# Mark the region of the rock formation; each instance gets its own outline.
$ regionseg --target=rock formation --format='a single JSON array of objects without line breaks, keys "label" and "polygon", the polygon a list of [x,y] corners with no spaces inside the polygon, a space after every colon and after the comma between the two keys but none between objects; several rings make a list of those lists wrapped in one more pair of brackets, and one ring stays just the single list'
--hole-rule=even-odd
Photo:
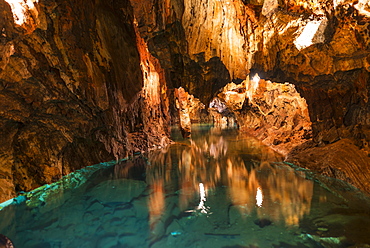
[{"label": "rock formation", "polygon": [[145,150],[156,145],[165,145],[167,141],[168,105],[164,75],[157,60],[149,54],[145,43],[135,33],[134,18],[130,2],[123,0],[109,3],[102,1],[33,1],[34,5],[8,4],[5,0],[0,0],[0,49],[1,53],[0,70],[0,130],[1,134],[0,155],[0,201],[8,199],[20,190],[31,190],[40,185],[54,181],[76,169],[99,162],[122,158],[133,152]]},{"label": "rock formation", "polygon": [[[198,98],[207,106],[226,84],[232,81],[239,83],[249,75],[253,77],[257,72],[263,79],[283,83],[287,82],[295,85],[295,92],[305,99],[312,127],[313,146],[330,144],[342,139],[352,139],[356,146],[368,153],[369,133],[368,112],[369,114],[368,91],[370,66],[369,43],[369,29],[370,7],[367,1],[344,0],[340,1],[316,1],[296,0],[272,1],[252,0],[148,0],[139,2],[132,0],[135,12],[139,22],[140,31],[148,42],[150,51],[159,59],[169,80],[169,88],[183,86],[188,92]],[[295,146],[302,143],[311,136],[307,123],[302,125],[305,131],[296,136],[297,132],[287,133],[275,139],[268,137],[275,133],[260,115],[252,117],[253,111],[246,114],[249,119],[239,120],[239,125],[250,130],[257,122],[261,128],[256,135],[264,139],[273,139],[269,143],[286,155]],[[211,111],[216,121],[226,124],[238,114],[229,112],[229,117],[221,117],[218,112]],[[277,106],[281,110],[287,107],[293,109],[295,105],[288,101],[285,106]],[[253,109],[253,104],[247,101],[243,109]],[[212,74],[213,68],[224,68],[217,74]],[[208,66],[211,61],[217,62]],[[280,128],[280,134],[285,132]]]},{"label": "rock formation", "polygon": [[[261,39],[259,51],[255,53],[255,63],[253,67],[255,71],[261,70],[265,72],[265,77],[270,77],[278,81],[288,81],[296,84],[298,90],[307,101],[309,107],[315,141],[319,142],[330,143],[345,137],[366,136],[366,128],[361,126],[365,125],[368,93],[367,88],[369,65],[369,45],[367,24],[370,16],[362,13],[355,2],[343,1],[335,5],[328,1],[325,5],[317,3],[308,4],[303,1],[298,3],[290,2],[287,7],[288,11],[277,11],[264,21],[264,26],[259,26],[259,32]],[[269,32],[264,31],[270,26]]]},{"label": "rock formation", "polygon": [[190,109],[191,107],[189,99],[189,95],[181,86],[179,89],[175,89],[176,107],[178,109],[178,113],[179,119],[178,117],[179,127],[181,132],[184,138],[186,138],[190,137],[191,133],[191,128]]},{"label": "rock formation", "polygon": [[[42,184],[51,182],[74,170],[97,162],[120,158],[168,143],[168,124],[178,117],[175,101],[175,89],[181,87],[207,108],[211,105],[211,114],[219,123],[234,124],[252,133],[285,154],[299,144],[294,154],[309,147],[302,144],[312,136],[310,147],[336,147],[330,145],[342,139],[350,139],[352,145],[366,154],[370,151],[369,95],[370,47],[370,7],[368,1],[358,0],[324,1],[312,0],[143,0],[95,1],[35,0],[24,2],[0,0],[0,133],[2,140],[0,147],[0,165],[1,201],[13,196],[16,191],[32,189]],[[262,79],[255,91],[250,91],[250,80],[257,72]],[[353,170],[344,170],[347,178],[355,177]],[[340,167],[351,166],[351,161]],[[226,106],[228,111],[218,111]]]},{"label": "rock formation", "polygon": [[[249,73],[252,77],[257,71],[263,79],[271,79],[276,82],[289,82],[295,84],[299,93],[307,100],[310,116],[313,123],[313,134],[316,141],[330,143],[348,135],[352,131],[366,133],[366,129],[357,127],[359,123],[365,126],[364,115],[367,104],[367,93],[366,84],[369,67],[369,37],[368,20],[370,16],[368,3],[353,1],[282,1],[202,0],[158,0],[136,1],[132,0],[135,12],[139,22],[140,31],[148,42],[150,50],[160,61],[165,70],[171,85],[176,87],[183,86],[188,91],[207,105],[218,90],[232,80],[245,79]],[[219,64],[228,71],[223,72],[219,70],[214,76],[208,77]],[[212,61],[216,62],[212,65],[204,65]],[[153,11],[141,11],[144,9],[152,9]],[[225,75],[231,76],[229,81]],[[324,104],[329,106],[322,108]]]},{"label": "rock formation", "polygon": [[[296,90],[294,85],[287,83],[282,84],[278,83],[272,83],[256,76],[251,80],[247,79],[238,85],[232,83],[226,86],[221,93],[219,93],[215,99],[221,102],[224,107],[216,109],[220,116],[215,119],[225,119],[229,127],[236,123],[242,132],[247,132],[252,135],[263,141],[264,144],[271,147],[283,155],[287,155],[293,148],[304,143],[312,138],[311,123],[308,112],[307,103]],[[213,116],[218,116],[214,113]],[[216,120],[215,122],[221,122]]]},{"label": "rock formation", "polygon": [[354,144],[353,140],[347,139],[342,139],[337,142],[321,147],[303,147],[298,147],[289,154],[287,160],[299,166],[309,168],[322,174],[330,177],[337,178],[350,183],[365,192],[370,192],[370,162],[367,151],[361,150]]}]

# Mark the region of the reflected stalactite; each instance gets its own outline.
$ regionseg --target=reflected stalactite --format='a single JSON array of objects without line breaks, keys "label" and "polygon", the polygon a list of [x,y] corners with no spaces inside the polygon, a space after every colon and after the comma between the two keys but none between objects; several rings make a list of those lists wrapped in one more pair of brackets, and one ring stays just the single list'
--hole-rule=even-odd
[{"label": "reflected stalactite", "polygon": [[241,159],[235,160],[227,159],[227,176],[229,188],[230,197],[233,204],[239,207],[238,209],[244,214],[250,214],[255,204],[255,200],[254,195],[256,195],[256,189],[260,186],[255,178],[255,170],[248,172],[244,163]]},{"label": "reflected stalactite", "polygon": [[239,210],[244,214],[250,214],[253,209],[258,205],[257,214],[262,218],[269,218],[275,222],[284,223],[287,225],[298,225],[300,219],[310,212],[311,202],[313,191],[313,182],[305,179],[304,176],[293,170],[289,167],[284,167],[273,165],[268,165],[266,159],[260,164],[264,166],[253,167],[250,172],[239,162],[233,163],[228,159],[228,171],[229,187],[231,198],[233,204],[239,206]]},{"label": "reflected stalactite", "polygon": [[166,199],[166,192],[165,185],[171,182],[171,173],[170,173],[172,161],[171,160],[171,156],[167,156],[168,154],[168,146],[162,150],[153,153],[149,160],[149,164],[146,170],[146,181],[149,186],[149,196],[147,202],[149,213],[149,223],[152,234],[154,238],[161,235],[161,221],[164,211],[165,213]]},{"label": "reflected stalactite", "polygon": [[[298,225],[301,218],[305,215],[309,214],[311,206],[311,201],[313,194],[313,182],[305,179],[305,175],[301,172],[297,172],[289,167],[277,167],[272,169],[266,179],[260,182],[264,182],[262,186],[264,190],[265,194],[269,196],[269,200],[264,202],[264,207],[257,210],[260,216],[268,215],[274,222],[283,222],[287,225]],[[276,207],[277,203],[279,207]]]},{"label": "reflected stalactite", "polygon": [[[214,128],[199,139],[193,137],[192,140],[185,140],[186,143],[176,143],[161,151],[150,153],[148,160],[150,164],[146,171],[146,180],[153,192],[148,203],[151,223],[158,223],[166,206],[166,192],[173,190],[179,195],[178,204],[179,210],[201,214],[211,214],[217,206],[208,206],[208,198],[212,198],[220,190],[219,186],[224,185],[229,196],[231,206],[235,206],[242,216],[246,217],[256,214],[260,218],[267,218],[274,222],[290,225],[297,225],[302,217],[309,213],[313,191],[313,182],[305,179],[305,177],[294,170],[277,162],[281,161],[281,156],[264,146],[256,139],[240,135],[235,139],[231,140],[224,137],[219,128]],[[163,186],[170,187],[172,189],[167,189]]]},{"label": "reflected stalactite", "polygon": [[155,180],[157,181],[153,182],[152,187],[153,192],[149,197],[148,208],[149,206],[149,222],[151,226],[152,229],[154,229],[157,222],[160,218],[163,212],[164,212],[165,202],[165,195],[164,184],[163,180]]}]

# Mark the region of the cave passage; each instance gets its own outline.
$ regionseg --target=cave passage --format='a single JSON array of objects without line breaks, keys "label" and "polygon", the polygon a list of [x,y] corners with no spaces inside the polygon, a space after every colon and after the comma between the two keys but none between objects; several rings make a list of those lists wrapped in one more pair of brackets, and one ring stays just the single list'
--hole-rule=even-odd
[{"label": "cave passage", "polygon": [[370,247],[370,0],[117,0],[113,1],[55,0],[0,0],[0,247],[11,240],[16,248],[42,248],[197,247],[249,248],[282,247],[315,247],[319,248]]},{"label": "cave passage", "polygon": [[34,248],[39,247],[147,247],[319,247],[344,247],[369,243],[370,219],[369,212],[370,200],[353,187],[341,181],[319,176],[300,168],[294,168],[283,162],[281,156],[254,138],[243,135],[233,128],[222,129],[213,125],[192,125],[192,139],[183,139],[178,129],[173,128],[172,137],[176,142],[162,149],[108,166],[103,167],[92,174],[87,173],[89,167],[73,173],[63,180],[26,194],[17,198],[18,203],[14,203],[0,210],[0,232],[10,238],[16,247]]}]

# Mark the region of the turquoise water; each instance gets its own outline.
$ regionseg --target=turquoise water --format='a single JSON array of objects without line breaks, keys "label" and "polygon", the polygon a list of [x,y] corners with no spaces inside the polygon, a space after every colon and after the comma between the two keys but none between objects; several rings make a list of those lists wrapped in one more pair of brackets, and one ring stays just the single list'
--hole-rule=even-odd
[{"label": "turquoise water", "polygon": [[232,129],[224,130],[204,125],[193,126],[192,139],[184,140],[175,129],[172,138],[177,142],[165,148],[115,164],[102,164],[82,170],[55,184],[46,186],[17,199],[18,203],[14,202],[0,211],[0,232],[12,240],[16,248],[107,247],[230,247],[240,248],[245,247],[366,247],[370,242],[370,200],[352,187],[343,182],[315,175],[308,171],[290,166],[282,162],[282,158],[253,138],[242,135]]}]

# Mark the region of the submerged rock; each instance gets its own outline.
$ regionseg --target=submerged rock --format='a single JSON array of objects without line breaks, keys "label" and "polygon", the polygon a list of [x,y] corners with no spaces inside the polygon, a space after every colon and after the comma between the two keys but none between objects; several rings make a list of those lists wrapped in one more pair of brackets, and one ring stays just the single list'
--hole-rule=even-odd
[{"label": "submerged rock", "polygon": [[255,220],[254,223],[261,228],[263,228],[272,224],[271,220],[262,218]]},{"label": "submerged rock", "polygon": [[[128,179],[118,179],[114,180],[104,181],[95,186],[86,193],[87,196],[90,196],[96,199],[102,203],[109,203],[113,206],[118,204],[119,202],[123,203],[130,202],[144,192],[147,186],[145,182],[141,181],[134,180]],[[116,202],[116,204],[111,204]]]},{"label": "submerged rock", "polygon": [[7,237],[1,234],[0,235],[0,247],[3,248],[14,248],[12,241]]}]

